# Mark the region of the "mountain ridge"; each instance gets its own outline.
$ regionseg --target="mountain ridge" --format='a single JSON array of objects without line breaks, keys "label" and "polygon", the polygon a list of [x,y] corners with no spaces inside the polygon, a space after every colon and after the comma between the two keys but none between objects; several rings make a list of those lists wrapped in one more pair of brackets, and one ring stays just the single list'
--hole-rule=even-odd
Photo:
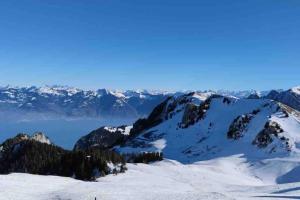
[{"label": "mountain ridge", "polygon": [[[136,119],[147,116],[152,110],[157,105],[166,99],[170,96],[179,96],[193,91],[185,91],[173,92],[154,90],[111,90],[107,89],[89,90],[85,90],[73,87],[65,86],[51,86],[37,87],[33,86],[27,87],[18,87],[6,86],[0,88],[0,104],[1,118],[8,119],[10,115],[13,121],[16,118],[25,118],[25,120],[32,118],[42,119],[53,118],[121,118],[129,118]],[[275,100],[285,104],[295,109],[300,110],[300,101],[299,88],[296,87],[289,90],[274,90],[261,92],[256,90],[234,91],[222,90],[212,91],[214,90],[198,91],[196,93],[204,93],[217,94],[225,96],[233,96],[239,98],[267,98]]]}]

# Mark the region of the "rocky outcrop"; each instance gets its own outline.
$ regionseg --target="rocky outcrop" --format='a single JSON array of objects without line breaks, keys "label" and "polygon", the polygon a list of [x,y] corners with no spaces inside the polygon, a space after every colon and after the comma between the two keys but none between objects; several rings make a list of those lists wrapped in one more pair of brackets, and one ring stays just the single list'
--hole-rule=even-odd
[{"label": "rocky outcrop", "polygon": [[131,128],[132,127],[126,126],[115,127],[102,127],[98,129],[93,131],[87,135],[79,139],[76,143],[74,147],[74,150],[78,151],[79,150],[84,150],[92,148],[104,149],[108,149],[114,146],[119,145],[125,142],[129,135]]},{"label": "rocky outcrop", "polygon": [[239,116],[235,119],[234,120],[230,126],[228,132],[227,131],[227,136],[229,139],[233,139],[236,140],[244,136],[244,132],[246,131],[248,125],[253,117],[253,114],[245,114],[247,115],[243,115]]},{"label": "rocky outcrop", "polygon": [[148,118],[143,118],[136,121],[133,125],[133,127],[130,132],[130,137],[134,137],[143,131],[155,126],[159,124],[164,121],[168,112],[167,111],[167,106],[170,99],[170,96],[169,98],[154,108],[154,109],[151,113]]},{"label": "rocky outcrop", "polygon": [[42,133],[40,132],[35,133],[30,139],[33,140],[37,141],[37,142],[49,144],[49,145],[52,144],[52,143],[48,137]]},{"label": "rocky outcrop", "polygon": [[12,148],[18,144],[24,141],[35,141],[41,143],[50,144],[48,145],[52,144],[48,137],[42,133],[40,132],[38,132],[31,136],[27,135],[29,134],[21,133],[17,135],[13,138],[8,139],[3,143],[0,146],[0,156],[2,151],[3,152],[7,150]]},{"label": "rocky outcrop", "polygon": [[276,139],[277,139],[285,146],[288,151],[290,150],[289,139],[285,137],[280,135],[280,133],[283,133],[284,131],[277,122],[271,121],[270,121],[266,123],[263,130],[259,132],[254,141],[253,140],[253,145],[255,145],[259,147],[260,148],[265,148],[269,145]]},{"label": "rocky outcrop", "polygon": [[183,128],[187,128],[192,125],[193,125],[198,121],[203,118],[206,112],[209,108],[211,100],[211,98],[208,98],[208,99],[201,103],[199,106],[192,103],[190,103],[186,104],[182,120],[180,124],[180,127]]},{"label": "rocky outcrop", "polygon": [[251,99],[259,99],[260,97],[261,96],[257,93],[252,93],[254,94],[251,94],[246,98]]}]

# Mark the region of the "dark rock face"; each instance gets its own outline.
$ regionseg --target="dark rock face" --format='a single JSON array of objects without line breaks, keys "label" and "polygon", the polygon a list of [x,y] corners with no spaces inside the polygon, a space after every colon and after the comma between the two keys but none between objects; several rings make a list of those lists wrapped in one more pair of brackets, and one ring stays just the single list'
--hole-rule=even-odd
[{"label": "dark rock face", "polygon": [[245,130],[246,130],[248,125],[253,117],[253,114],[245,114],[247,115],[238,116],[232,123],[229,128],[228,133],[227,131],[227,136],[229,139],[233,139],[236,140],[244,136],[243,134]]},{"label": "dark rock face", "polygon": [[145,118],[137,120],[133,125],[133,127],[130,132],[130,137],[133,137],[137,135],[143,131],[155,126],[159,124],[165,119],[166,113],[166,107],[170,98],[169,98],[163,102],[154,108],[154,109],[151,113],[148,118]]},{"label": "dark rock face", "polygon": [[276,98],[280,93],[280,92],[275,90],[271,90],[267,95],[266,98],[270,99],[274,99],[272,100],[276,99]]},{"label": "dark rock face", "polygon": [[102,127],[98,129],[93,131],[87,135],[79,139],[76,143],[74,147],[74,150],[84,150],[95,147],[95,148],[102,149],[108,149],[114,146],[119,145],[126,141],[129,135],[124,134],[126,130],[126,126],[121,126],[119,127],[114,128],[108,127]]},{"label": "dark rock face", "polygon": [[126,169],[123,157],[112,151],[104,151],[97,149],[91,149],[84,151],[68,151],[52,144],[45,143],[31,138],[25,134],[20,134],[13,138],[9,139],[0,145],[0,174],[6,174],[14,172],[27,173],[45,175],[56,175],[76,178],[82,180],[93,180],[96,178],[112,173],[122,172]]},{"label": "dark rock face", "polygon": [[198,115],[198,106],[194,104],[188,103],[185,108],[185,109],[182,120],[181,125],[183,128],[187,128],[188,126],[193,124],[197,121]]},{"label": "dark rock face", "polygon": [[181,128],[187,128],[192,125],[193,125],[198,121],[203,118],[206,112],[209,108],[211,100],[211,98],[209,98],[203,102],[198,106],[197,105],[188,103],[185,108],[185,109],[181,124],[180,125]]},{"label": "dark rock face", "polygon": [[255,145],[259,147],[260,148],[265,148],[274,141],[275,138],[279,139],[286,147],[286,148],[289,152],[290,148],[289,143],[289,139],[284,137],[282,137],[281,138],[280,133],[284,132],[284,131],[280,126],[279,124],[273,121],[270,121],[266,123],[264,129],[260,132],[258,134],[253,142],[253,145]]},{"label": "dark rock face", "polygon": [[260,96],[256,93],[252,94],[251,93],[248,97],[248,99],[260,99]]}]

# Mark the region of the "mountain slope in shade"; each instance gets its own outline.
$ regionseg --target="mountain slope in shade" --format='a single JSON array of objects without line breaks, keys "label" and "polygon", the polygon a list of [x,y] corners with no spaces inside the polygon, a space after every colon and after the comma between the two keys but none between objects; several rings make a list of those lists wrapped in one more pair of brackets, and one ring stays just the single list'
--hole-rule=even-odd
[{"label": "mountain slope in shade", "polygon": [[267,98],[272,99],[276,101],[280,102],[289,106],[299,111],[300,111],[300,86],[284,91],[276,91],[274,90],[269,93],[266,97]]},{"label": "mountain slope in shade", "polygon": [[100,149],[107,149],[120,144],[124,142],[128,138],[131,128],[131,126],[121,126],[114,128],[116,127],[109,127],[105,126],[93,131],[87,135],[80,138],[76,143],[74,147],[74,150],[84,150],[88,149],[92,147],[96,147]]}]

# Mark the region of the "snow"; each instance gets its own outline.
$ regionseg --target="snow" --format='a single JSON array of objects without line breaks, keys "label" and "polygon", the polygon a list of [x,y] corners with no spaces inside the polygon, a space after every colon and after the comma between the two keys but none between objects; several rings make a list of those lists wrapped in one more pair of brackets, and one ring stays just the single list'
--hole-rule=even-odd
[{"label": "snow", "polygon": [[192,102],[198,105],[202,102],[204,101],[213,94],[212,92],[198,93],[197,92],[193,94],[192,97]]},{"label": "snow", "polygon": [[130,133],[131,128],[132,130],[132,126],[127,126],[123,129],[121,128],[109,127],[105,126],[107,127],[104,127],[104,129],[112,133],[114,133],[118,131],[120,132],[124,135],[129,135]]},{"label": "snow", "polygon": [[45,86],[46,87],[43,87],[39,88],[39,93],[42,94],[47,94],[56,95],[60,95],[60,93],[56,90],[54,88]]},{"label": "snow", "polygon": [[110,91],[110,93],[119,98],[125,98],[125,96],[122,92],[118,91]]},{"label": "snow", "polygon": [[296,86],[298,87],[294,87],[291,89],[293,93],[298,94],[296,95],[300,95],[300,86]]},{"label": "snow", "polygon": [[46,136],[42,133],[36,133],[30,138],[33,140],[37,141],[41,143],[51,144],[51,142],[47,136]]},{"label": "snow", "polygon": [[68,96],[72,96],[76,94],[82,90],[73,87],[63,86],[45,86],[43,87],[38,88],[38,92],[41,94],[55,95],[58,96],[63,95],[63,92],[66,92]]},{"label": "snow", "polygon": [[[156,151],[162,151],[165,158],[177,160],[184,163],[192,163],[200,160],[204,160],[224,156],[229,156],[238,153],[244,154],[251,157],[262,156],[262,157],[267,156],[265,152],[259,150],[252,143],[256,136],[263,128],[265,124],[269,119],[268,116],[272,114],[275,108],[271,107],[262,107],[267,103],[273,103],[269,100],[261,100],[241,99],[231,98],[231,103],[228,105],[223,103],[222,97],[212,100],[210,108],[207,112],[205,118],[197,123],[185,129],[178,128],[177,124],[181,122],[184,113],[184,109],[174,115],[173,118],[165,121],[159,125],[148,130],[143,134],[136,138],[136,141],[149,142],[150,146],[146,145],[143,147],[136,148],[136,145],[129,145],[118,149],[118,151],[126,153],[137,152],[141,151],[145,152]],[[247,133],[245,133],[245,137],[238,141],[232,141],[227,138],[227,132],[230,125],[234,120],[238,116],[249,113],[258,108],[262,110],[251,121],[248,126]],[[152,132],[150,140],[146,134]]]},{"label": "snow", "polygon": [[111,175],[99,179],[95,182],[85,182],[63,177],[30,175],[28,174],[20,174],[0,175],[0,200],[16,200],[20,199],[27,200],[66,199],[78,200],[87,199],[128,200],[144,199],[147,200],[163,200],[167,199],[178,200],[221,199],[239,199],[243,200],[252,199],[260,199],[263,197],[271,197],[269,199],[296,197],[300,197],[300,183],[280,184],[268,184],[263,181],[253,173],[251,168],[246,161],[241,155],[237,155],[224,158],[222,158],[185,165],[173,160],[166,160],[148,165],[144,164],[128,164],[128,170],[125,174]]},{"label": "snow", "polygon": [[129,135],[131,130],[133,127],[134,126],[126,126],[124,131],[123,134],[125,135]]},{"label": "snow", "polygon": [[[230,99],[230,103],[224,103],[223,98],[216,98],[211,101],[210,107],[206,113],[204,118],[193,125],[183,129],[177,126],[182,120],[184,109],[177,113],[170,119],[166,120],[162,123],[144,132],[131,143],[117,149],[119,151],[124,153],[151,152],[155,151],[162,152],[165,158],[179,161],[189,166],[193,166],[199,162],[208,164],[212,169],[216,166],[222,165],[223,167],[214,169],[214,171],[221,171],[226,174],[229,167],[232,170],[242,170],[244,174],[248,174],[260,180],[262,184],[273,185],[280,183],[300,182],[300,177],[295,175],[300,171],[300,126],[299,119],[291,113],[287,118],[280,108],[278,103],[265,99],[239,99],[226,97]],[[252,143],[268,121],[274,122],[278,123],[283,130],[277,137],[272,137],[273,141],[265,148],[260,148]],[[232,122],[239,116],[251,113],[259,108],[259,113],[254,114],[250,121],[245,127],[242,138],[235,140],[227,138],[227,132]],[[286,151],[285,142],[278,138],[283,136],[288,139],[288,142],[291,146],[291,151]],[[244,165],[237,164],[233,158],[241,161]],[[231,166],[224,169],[223,171],[224,165]],[[230,162],[223,162],[229,158]],[[224,179],[226,183],[229,180]]]}]

